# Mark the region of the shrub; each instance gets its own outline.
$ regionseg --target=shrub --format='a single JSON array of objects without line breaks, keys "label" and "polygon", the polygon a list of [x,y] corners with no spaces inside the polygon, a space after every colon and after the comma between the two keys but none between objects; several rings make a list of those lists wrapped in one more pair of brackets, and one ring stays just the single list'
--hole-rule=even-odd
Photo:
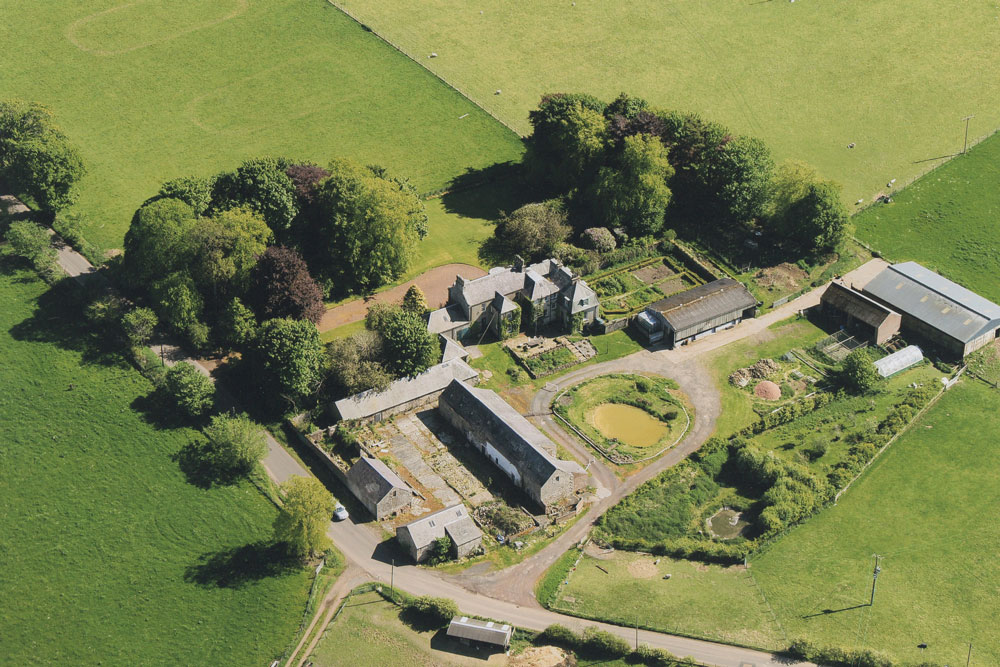
[{"label": "shrub", "polygon": [[451,552],[452,542],[449,536],[445,535],[434,540],[431,549],[430,555],[427,560],[428,564],[435,565],[449,560]]},{"label": "shrub", "polygon": [[592,227],[584,230],[581,236],[584,245],[601,253],[606,253],[615,249],[616,243],[614,236],[606,227]]},{"label": "shrub", "polygon": [[51,243],[51,238],[46,228],[34,222],[28,221],[13,221],[4,236],[14,253],[30,262],[37,272],[44,273],[50,271],[55,262],[57,252]]},{"label": "shrub", "polygon": [[158,321],[154,312],[149,308],[139,307],[125,314],[121,319],[121,326],[128,342],[133,348],[144,347],[152,335]]},{"label": "shrub", "polygon": [[803,452],[810,461],[816,461],[827,453],[828,447],[827,443],[824,441],[816,441],[808,447],[803,450]]},{"label": "shrub", "polygon": [[437,627],[442,627],[448,624],[459,612],[458,606],[453,600],[429,596],[421,596],[410,600],[405,604],[405,610],[421,617],[429,623],[433,623]]},{"label": "shrub", "polygon": [[574,632],[565,626],[558,624],[554,624],[547,627],[535,637],[534,643],[541,645],[551,645],[574,651],[579,645],[579,638]]},{"label": "shrub", "polygon": [[888,657],[869,649],[849,649],[838,647],[821,647],[804,639],[796,639],[789,648],[789,652],[795,657],[826,665],[830,667],[893,667],[893,663]]},{"label": "shrub", "polygon": [[633,654],[640,662],[648,667],[673,667],[678,664],[678,659],[672,654],[664,649],[654,648],[645,644],[641,644]]},{"label": "shrub", "polygon": [[181,411],[189,417],[196,418],[201,416],[211,409],[214,401],[214,386],[210,379],[201,373],[191,364],[187,362],[179,362],[166,371],[164,388],[168,395],[172,397]]},{"label": "shrub", "polygon": [[631,650],[627,642],[619,636],[592,626],[584,630],[580,644],[580,651],[595,657],[612,658],[620,658],[629,654]]},{"label": "shrub", "polygon": [[647,378],[640,378],[636,381],[635,386],[637,390],[643,393],[648,393],[654,389],[654,383]]}]

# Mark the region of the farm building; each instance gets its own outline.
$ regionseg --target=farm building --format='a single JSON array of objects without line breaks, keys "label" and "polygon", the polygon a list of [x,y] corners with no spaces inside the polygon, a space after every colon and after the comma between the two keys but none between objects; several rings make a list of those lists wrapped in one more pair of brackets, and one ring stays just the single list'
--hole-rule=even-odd
[{"label": "farm building", "polygon": [[363,423],[373,421],[378,422],[397,414],[434,406],[439,395],[453,380],[475,384],[478,380],[478,373],[467,364],[461,357],[453,357],[415,376],[398,380],[390,385],[388,389],[378,392],[370,390],[336,401],[334,405],[337,414],[341,420],[357,420]]},{"label": "farm building", "polygon": [[441,394],[438,409],[448,422],[463,434],[471,444],[481,451],[536,503],[547,511],[565,501],[586,484],[587,474],[578,463],[556,458],[556,445],[494,392],[471,387],[456,380]]},{"label": "farm building", "polygon": [[922,361],[923,359],[923,353],[921,349],[914,345],[910,345],[896,352],[875,361],[874,366],[881,377],[886,378],[891,376]]},{"label": "farm building", "polygon": [[448,305],[429,314],[428,331],[461,341],[465,336],[490,330],[499,335],[499,322],[504,317],[515,317],[519,305],[530,310],[532,318],[540,326],[559,322],[568,327],[577,317],[587,324],[596,318],[599,302],[593,290],[556,259],[549,260],[526,266],[520,259],[511,267],[495,267],[485,276],[472,280],[457,276],[454,285],[450,287]]},{"label": "farm building", "polygon": [[821,297],[820,308],[824,316],[842,326],[847,330],[877,345],[882,345],[898,334],[901,324],[901,315],[886,306],[836,280],[830,284]]},{"label": "farm building", "polygon": [[509,647],[514,628],[509,625],[491,621],[484,621],[463,616],[454,618],[450,623],[447,632],[447,636],[458,639],[465,643],[481,645],[491,648],[499,648],[506,651]]},{"label": "farm building", "polygon": [[428,515],[396,529],[396,539],[418,564],[428,557],[436,540],[448,535],[451,540],[456,558],[463,558],[475,552],[482,544],[482,533],[470,516],[464,506],[459,504]]},{"label": "farm building", "polygon": [[901,314],[902,328],[941,348],[949,354],[962,358],[996,339],[1000,325],[1000,306],[976,294],[914,262],[908,262],[887,267],[862,289],[865,295]]},{"label": "farm building", "polygon": [[364,506],[378,521],[409,508],[413,497],[412,489],[380,460],[363,456],[348,470],[346,477],[347,487]]},{"label": "farm building", "polygon": [[757,301],[742,283],[730,278],[722,278],[667,297],[648,306],[636,319],[637,325],[650,344],[660,342],[670,347],[682,345],[712,333],[733,327],[745,319],[756,317]]}]

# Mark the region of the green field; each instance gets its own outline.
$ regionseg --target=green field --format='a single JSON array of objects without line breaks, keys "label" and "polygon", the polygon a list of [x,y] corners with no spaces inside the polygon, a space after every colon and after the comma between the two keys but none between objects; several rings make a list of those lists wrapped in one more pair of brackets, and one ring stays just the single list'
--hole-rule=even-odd
[{"label": "green field", "polygon": [[783,648],[783,636],[780,628],[769,614],[766,603],[746,570],[741,566],[704,565],[690,561],[617,551],[612,555],[601,557],[584,556],[559,592],[550,608],[575,615],[606,620],[628,626],[636,624],[661,631],[697,636],[708,636],[723,641],[773,650]]},{"label": "green field", "polygon": [[1000,272],[1000,246],[997,233],[1000,216],[1000,135],[995,135],[964,155],[957,157],[893,196],[893,204],[873,206],[855,217],[856,235],[895,262],[915,260],[994,301],[1000,301],[1000,282],[995,278]]},{"label": "green field", "polygon": [[[189,0],[85,0],[68,5],[0,0],[2,52],[0,56],[0,98],[17,97],[49,104],[66,133],[79,145],[89,169],[76,209],[86,217],[88,240],[105,248],[119,247],[134,210],[166,179],[184,175],[208,175],[233,167],[247,157],[271,154],[324,163],[337,156],[350,156],[366,164],[378,163],[411,180],[422,193],[441,188],[456,176],[503,161],[519,159],[521,148],[518,138],[468,101],[322,0],[222,0],[212,3]],[[430,264],[469,259],[464,241],[476,242],[486,234],[482,219],[464,220],[431,205],[431,236],[425,247]]]},{"label": "green field", "polygon": [[4,508],[0,516],[0,628],[0,654],[13,664],[102,664],[106,665],[179,664],[266,664],[286,650],[301,620],[310,584],[309,572],[278,567],[258,542],[269,538],[276,509],[250,483],[204,489],[188,483],[172,456],[197,436],[193,430],[165,426],[146,398],[152,387],[128,365],[99,353],[91,336],[77,322],[76,295],[51,290],[27,272],[14,269],[6,252],[0,257],[0,441],[0,494]]},{"label": "green field", "polygon": [[[994,435],[1000,431],[1000,392],[968,379],[950,391],[854,485],[834,508],[828,509],[788,535],[752,564],[752,569],[791,637],[805,636],[821,643],[877,648],[908,661],[929,660],[939,664],[964,665],[969,640],[975,644],[973,665],[1000,664],[1000,636],[995,631],[996,602],[1000,597],[1000,571],[994,561],[1000,545],[995,519],[1000,511],[1000,448]],[[875,606],[838,611],[868,602],[874,553],[884,556]],[[916,647],[921,642],[930,645],[924,656]]]},{"label": "green field", "polygon": [[469,3],[462,0],[336,0],[342,6],[523,133],[528,131],[527,114],[545,93],[586,91],[609,100],[624,90],[660,106],[693,111],[765,140],[779,159],[794,158],[812,163],[822,175],[845,184],[845,200],[870,199],[893,177],[901,183],[928,167],[921,161],[961,150],[965,115],[976,114],[969,134],[980,137],[1000,125],[1000,91],[992,74],[1000,70],[1000,14],[994,1],[932,0],[853,0],[837,2],[763,2],[752,0],[643,0],[614,4],[599,0]]}]

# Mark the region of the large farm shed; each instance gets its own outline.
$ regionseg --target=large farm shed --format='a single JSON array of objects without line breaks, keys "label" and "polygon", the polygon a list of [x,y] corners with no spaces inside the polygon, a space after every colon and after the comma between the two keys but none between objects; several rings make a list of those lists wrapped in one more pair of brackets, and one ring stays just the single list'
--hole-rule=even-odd
[{"label": "large farm shed", "polygon": [[842,325],[846,329],[878,345],[885,343],[898,333],[901,325],[901,315],[893,310],[840,282],[832,282],[821,296],[821,311],[828,318]]},{"label": "large farm shed", "polygon": [[478,381],[478,373],[460,358],[453,358],[442,363],[438,364],[415,376],[401,379],[391,384],[388,389],[378,392],[370,390],[336,401],[334,405],[340,419],[364,422],[381,421],[394,415],[419,409],[433,407],[438,397],[451,382],[456,380],[473,384]]},{"label": "large farm shed", "polygon": [[547,510],[565,501],[586,482],[587,474],[578,463],[557,458],[555,444],[538,429],[493,391],[474,388],[455,380],[441,395],[439,405],[442,416],[536,503]]},{"label": "large farm shed", "polygon": [[637,318],[638,326],[645,334],[649,343],[662,342],[671,348],[731,327],[746,319],[755,317],[757,301],[742,283],[730,278],[722,278],[670,296],[648,306]]},{"label": "large farm shed", "polygon": [[901,314],[903,328],[921,337],[960,359],[996,339],[1000,323],[1000,306],[914,262],[908,262],[887,267],[862,289],[865,295]]}]

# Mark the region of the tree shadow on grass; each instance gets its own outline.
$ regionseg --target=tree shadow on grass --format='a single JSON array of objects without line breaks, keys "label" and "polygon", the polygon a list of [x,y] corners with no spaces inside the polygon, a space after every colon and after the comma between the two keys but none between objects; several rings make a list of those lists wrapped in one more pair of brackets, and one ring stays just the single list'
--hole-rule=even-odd
[{"label": "tree shadow on grass", "polygon": [[444,631],[441,627],[441,621],[426,614],[409,607],[404,607],[399,613],[399,619],[405,624],[415,631],[420,632],[427,632],[437,630]]},{"label": "tree shadow on grass", "polygon": [[173,398],[162,388],[158,388],[144,396],[138,396],[130,403],[130,408],[139,414],[143,420],[158,430],[167,430],[188,427],[198,428],[201,424],[181,414]]},{"label": "tree shadow on grass", "polygon": [[482,169],[470,169],[452,180],[447,187],[448,192],[440,197],[446,211],[459,216],[495,220],[499,217],[501,211],[510,212],[530,201],[534,201],[532,194],[522,183],[520,165],[515,163],[498,163]]},{"label": "tree shadow on grass", "polygon": [[285,543],[276,543],[259,541],[247,545],[206,553],[199,558],[197,563],[190,566],[185,570],[184,581],[206,587],[237,589],[250,583],[264,579],[285,576],[301,569],[301,562],[296,558],[289,555]]},{"label": "tree shadow on grass", "polygon": [[196,440],[189,443],[171,457],[177,463],[189,483],[203,489],[209,489],[215,486],[231,486],[247,475],[250,471],[235,469],[220,462],[220,457],[215,444],[210,441]]}]

